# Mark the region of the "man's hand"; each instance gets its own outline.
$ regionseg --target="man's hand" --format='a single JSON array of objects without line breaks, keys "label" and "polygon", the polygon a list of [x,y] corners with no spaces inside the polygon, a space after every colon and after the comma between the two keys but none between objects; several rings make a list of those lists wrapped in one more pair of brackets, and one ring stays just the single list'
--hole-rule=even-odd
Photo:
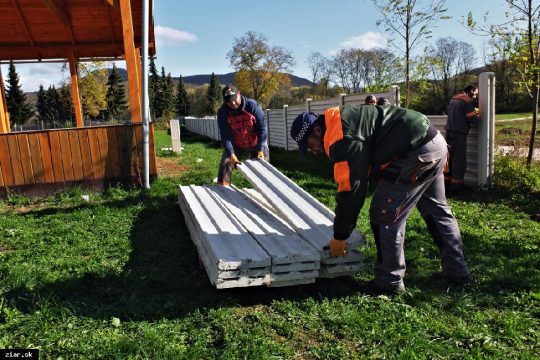
[{"label": "man's hand", "polygon": [[339,240],[332,238],[329,242],[328,247],[330,256],[333,257],[342,257],[346,255],[347,253],[347,244],[346,240]]},{"label": "man's hand", "polygon": [[257,154],[257,159],[263,159],[264,161],[265,155],[264,157],[264,153],[261,149],[261,151],[258,151]]},{"label": "man's hand", "polygon": [[231,154],[230,159],[230,161],[234,169],[238,168],[237,167],[237,164],[241,164],[240,163],[238,159],[235,154]]}]

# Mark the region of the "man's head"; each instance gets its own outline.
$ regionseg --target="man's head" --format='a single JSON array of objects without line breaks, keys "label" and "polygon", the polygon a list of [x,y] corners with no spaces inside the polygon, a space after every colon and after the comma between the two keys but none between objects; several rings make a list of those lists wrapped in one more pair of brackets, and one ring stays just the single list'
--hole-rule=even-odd
[{"label": "man's head", "polygon": [[367,95],[365,99],[365,104],[368,105],[375,105],[377,100],[375,96],[373,95]]},{"label": "man's head", "polygon": [[324,115],[320,115],[310,112],[303,112],[297,116],[294,120],[290,130],[290,135],[298,144],[300,154],[303,155],[308,151],[317,154],[322,153],[324,144],[323,141],[323,135],[322,124],[324,121]]},{"label": "man's head", "polygon": [[224,87],[222,91],[223,99],[224,103],[230,108],[234,110],[239,108],[241,104],[241,101],[240,92],[236,86],[232,84],[229,84]]},{"label": "man's head", "polygon": [[381,97],[378,99],[376,104],[379,106],[383,106],[390,105],[390,103],[387,97]]},{"label": "man's head", "polygon": [[464,91],[470,98],[474,100],[476,99],[478,94],[478,88],[472,85],[468,85],[464,90]]}]

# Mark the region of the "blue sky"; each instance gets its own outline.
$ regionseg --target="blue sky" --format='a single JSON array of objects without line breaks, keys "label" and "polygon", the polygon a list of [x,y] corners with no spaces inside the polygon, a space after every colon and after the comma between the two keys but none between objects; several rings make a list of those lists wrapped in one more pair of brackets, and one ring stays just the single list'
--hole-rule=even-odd
[{"label": "blue sky", "polygon": [[[219,74],[233,71],[226,57],[227,52],[231,49],[234,39],[240,37],[248,31],[256,31],[265,35],[271,44],[282,46],[292,51],[297,63],[292,73],[302,77],[310,78],[307,60],[311,52],[318,51],[329,57],[337,50],[343,47],[371,48],[377,44],[385,44],[386,35],[382,28],[377,28],[376,21],[380,17],[370,0],[276,0],[268,1],[238,0],[226,3],[207,0],[187,1],[155,0],[154,11],[157,48],[157,67],[163,67],[175,77],[215,72]],[[498,23],[504,20],[505,5],[503,0],[464,1],[447,0],[446,6],[452,19],[439,22],[437,27],[433,29],[433,38],[417,48],[420,54],[424,47],[438,38],[449,36],[473,44],[477,52],[478,64],[482,64],[482,45],[488,39],[473,35],[459,23],[471,10],[480,19],[486,11],[490,12],[490,22]],[[58,84],[62,77],[60,73],[61,64],[42,64],[17,65],[24,91],[36,91],[40,83],[46,87]],[[8,66],[2,65],[2,72],[5,78]],[[125,67],[124,62],[119,62],[118,67]]]}]

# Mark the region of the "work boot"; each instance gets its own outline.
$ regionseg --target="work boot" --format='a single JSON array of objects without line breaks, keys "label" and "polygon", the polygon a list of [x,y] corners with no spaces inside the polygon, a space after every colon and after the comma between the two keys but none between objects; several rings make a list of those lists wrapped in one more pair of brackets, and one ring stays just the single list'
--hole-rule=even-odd
[{"label": "work boot", "polygon": [[406,291],[405,285],[401,284],[397,286],[390,285],[386,286],[381,285],[376,283],[375,280],[370,280],[372,281],[367,282],[365,287],[367,291],[366,292],[370,294],[377,295],[397,295],[404,294]]},{"label": "work boot", "polygon": [[470,273],[460,277],[451,276],[446,274],[441,271],[434,273],[433,276],[436,279],[441,280],[454,285],[458,285],[463,286],[472,284],[474,282],[474,278],[473,277]]}]

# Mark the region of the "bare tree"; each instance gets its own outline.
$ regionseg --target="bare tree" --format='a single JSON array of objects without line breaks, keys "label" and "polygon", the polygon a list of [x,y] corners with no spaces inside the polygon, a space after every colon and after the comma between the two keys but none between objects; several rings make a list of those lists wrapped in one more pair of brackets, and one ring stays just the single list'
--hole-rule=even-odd
[{"label": "bare tree", "polygon": [[441,19],[449,19],[446,15],[445,0],[426,1],[425,7],[420,8],[421,0],[371,0],[382,16],[382,18],[377,21],[377,25],[383,25],[385,31],[396,36],[389,41],[405,58],[405,75],[406,87],[405,91],[406,103],[406,107],[410,105],[411,92],[410,81],[412,52],[422,41],[431,37],[432,30],[436,25],[437,21]]},{"label": "bare tree", "polygon": [[511,56],[512,62],[521,78],[519,84],[526,89],[531,99],[532,122],[527,160],[527,165],[530,166],[533,157],[538,117],[538,108],[540,96],[540,5],[531,0],[505,0],[509,9],[506,13],[507,21],[502,24],[490,25],[483,29],[478,29],[477,24],[473,18],[472,13],[469,13],[467,24],[472,31],[482,31],[489,34],[493,37],[497,37],[501,39],[503,44],[507,44],[511,52]]},{"label": "bare tree", "polygon": [[234,40],[233,47],[227,54],[230,63],[237,72],[236,82],[238,87],[245,93],[260,102],[265,102],[270,98],[272,93],[276,91],[285,83],[290,82],[288,74],[296,63],[291,52],[283,47],[270,45],[267,38],[263,34],[256,32],[248,31],[241,37]]}]

